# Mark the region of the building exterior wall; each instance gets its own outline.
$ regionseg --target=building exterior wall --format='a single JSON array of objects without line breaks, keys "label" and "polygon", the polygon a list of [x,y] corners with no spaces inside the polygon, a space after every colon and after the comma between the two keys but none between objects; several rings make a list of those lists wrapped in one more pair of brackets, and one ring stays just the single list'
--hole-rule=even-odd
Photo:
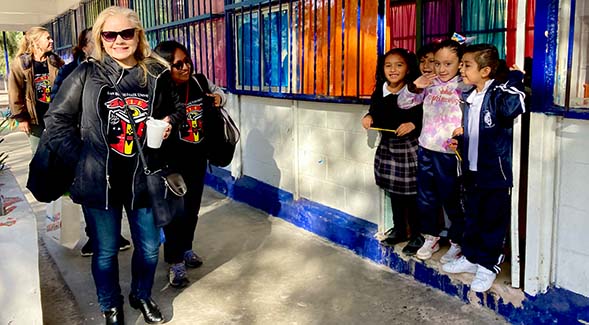
[{"label": "building exterior wall", "polygon": [[567,289],[585,296],[589,296],[589,247],[586,243],[589,230],[589,151],[587,147],[589,136],[589,120],[567,119],[552,117],[559,120],[557,130],[557,140],[559,149],[558,160],[556,201],[557,200],[555,215],[556,223],[555,272],[554,276],[557,286]]},{"label": "building exterior wall", "polygon": [[301,197],[347,213],[370,222],[378,223],[380,212],[380,192],[374,181],[373,162],[377,135],[374,131],[367,132],[361,126],[360,121],[368,108],[362,105],[309,102],[242,96],[234,103],[239,103],[242,138],[242,170],[243,174]]}]

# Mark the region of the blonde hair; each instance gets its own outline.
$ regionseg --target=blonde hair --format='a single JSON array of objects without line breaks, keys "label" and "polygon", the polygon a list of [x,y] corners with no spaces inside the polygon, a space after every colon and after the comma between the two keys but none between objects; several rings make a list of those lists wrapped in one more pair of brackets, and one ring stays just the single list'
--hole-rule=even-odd
[{"label": "blonde hair", "polygon": [[131,9],[117,6],[112,6],[105,9],[98,15],[92,28],[92,33],[95,46],[92,56],[99,61],[103,61],[106,53],[103,45],[103,41],[101,35],[105,23],[108,18],[119,15],[123,16],[128,19],[128,20],[136,30],[136,35],[138,38],[138,45],[136,50],[134,56],[138,64],[143,71],[144,78],[143,79],[142,84],[146,83],[148,70],[145,60],[154,60],[165,65],[166,61],[153,54],[149,44],[143,27],[137,13]]},{"label": "blonde hair", "polygon": [[33,54],[35,46],[44,33],[50,33],[47,29],[43,27],[32,27],[26,31],[24,37],[21,42],[17,51],[16,56],[17,57],[23,54]]}]

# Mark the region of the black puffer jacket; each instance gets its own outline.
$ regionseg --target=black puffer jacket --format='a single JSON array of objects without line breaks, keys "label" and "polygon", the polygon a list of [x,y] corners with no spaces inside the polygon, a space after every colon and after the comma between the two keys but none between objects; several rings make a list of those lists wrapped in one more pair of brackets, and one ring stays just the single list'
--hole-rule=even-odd
[{"label": "black puffer jacket", "polygon": [[[45,117],[46,131],[50,147],[72,168],[76,169],[74,182],[70,190],[73,201],[93,208],[108,209],[109,187],[110,150],[107,140],[108,125],[107,114],[99,101],[105,91],[115,89],[96,71],[98,65],[97,61],[90,60],[81,64],[64,82],[56,98],[51,102],[49,110]],[[168,69],[153,60],[145,61],[148,69],[147,84],[149,95],[148,115],[158,119],[170,116],[172,126],[176,126],[185,119],[185,110],[180,102]],[[149,204],[146,188],[146,181],[138,155],[134,155],[135,165],[133,180],[131,208],[144,207]],[[100,66],[119,82],[126,71],[111,58],[107,56]],[[158,153],[146,149],[148,160]]]}]

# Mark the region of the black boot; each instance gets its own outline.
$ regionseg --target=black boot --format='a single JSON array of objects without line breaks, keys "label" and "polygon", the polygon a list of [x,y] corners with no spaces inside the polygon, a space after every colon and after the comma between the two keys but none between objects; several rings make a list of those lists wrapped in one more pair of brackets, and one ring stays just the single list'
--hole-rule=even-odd
[{"label": "black boot", "polygon": [[143,315],[145,322],[149,324],[162,324],[164,321],[163,317],[159,308],[155,302],[151,298],[147,299],[139,299],[133,296],[134,295],[129,295],[129,302],[132,308],[140,310]]},{"label": "black boot", "polygon": [[114,307],[107,310],[103,312],[103,315],[105,319],[106,323],[106,325],[124,325],[124,318],[123,307],[121,306],[119,307]]}]

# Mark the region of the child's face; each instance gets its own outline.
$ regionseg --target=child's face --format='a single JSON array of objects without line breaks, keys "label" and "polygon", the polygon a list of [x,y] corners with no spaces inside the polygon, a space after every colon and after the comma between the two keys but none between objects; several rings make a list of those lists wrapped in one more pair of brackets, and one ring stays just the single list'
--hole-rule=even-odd
[{"label": "child's face", "polygon": [[434,54],[435,53],[431,52],[424,55],[424,56],[419,59],[419,67],[421,74],[432,73],[434,72],[434,67],[435,63]]},{"label": "child's face", "polygon": [[440,48],[435,54],[435,71],[438,77],[441,81],[446,82],[450,80],[455,77],[458,73],[460,64],[458,56],[455,52],[448,48]]},{"label": "child's face", "polygon": [[397,54],[391,54],[386,57],[384,63],[384,74],[390,86],[391,85],[399,85],[400,83],[404,83],[404,80],[409,70],[408,66],[403,57]]},{"label": "child's face", "polygon": [[478,64],[475,60],[475,53],[465,53],[462,57],[462,65],[460,68],[460,73],[465,84],[477,86],[482,85],[484,88],[485,81],[482,74]]}]

